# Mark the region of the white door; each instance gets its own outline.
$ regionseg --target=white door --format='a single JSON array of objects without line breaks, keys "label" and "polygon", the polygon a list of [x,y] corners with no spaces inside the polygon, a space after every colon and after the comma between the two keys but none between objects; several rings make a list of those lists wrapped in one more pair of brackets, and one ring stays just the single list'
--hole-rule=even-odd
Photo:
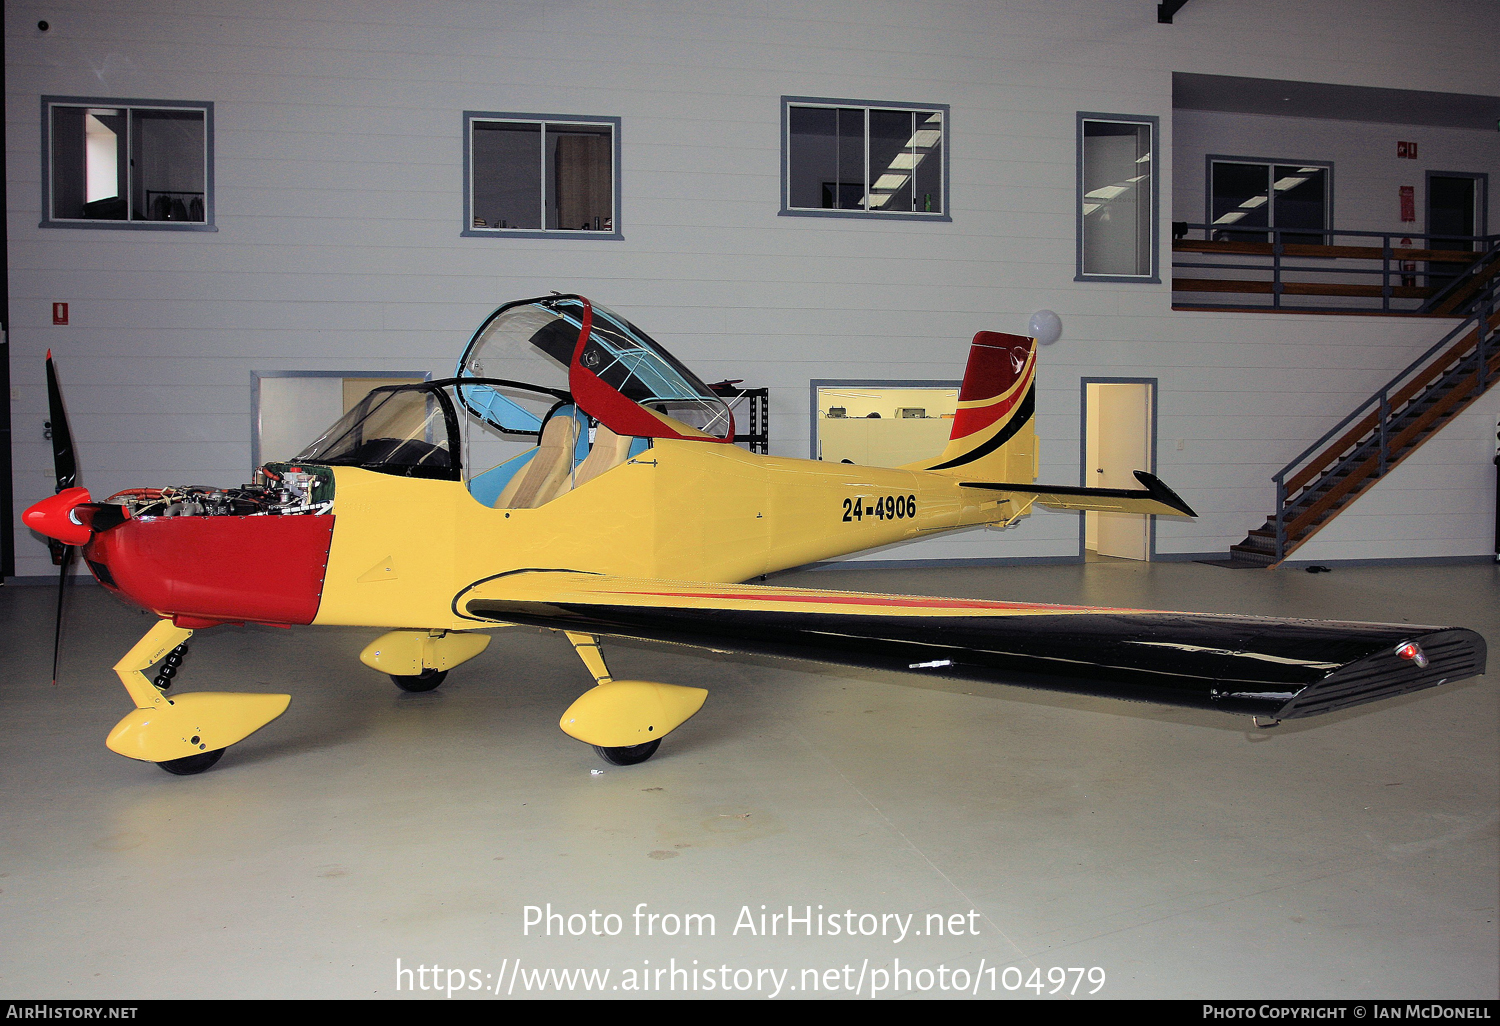
[{"label": "white door", "polygon": [[[1142,487],[1134,476],[1134,470],[1150,470],[1151,385],[1144,383],[1090,383],[1087,387],[1089,437],[1085,447],[1092,487],[1134,489]],[[1085,513],[1092,522],[1086,526],[1086,545],[1104,556],[1142,560],[1148,559],[1149,519],[1143,514]]]}]

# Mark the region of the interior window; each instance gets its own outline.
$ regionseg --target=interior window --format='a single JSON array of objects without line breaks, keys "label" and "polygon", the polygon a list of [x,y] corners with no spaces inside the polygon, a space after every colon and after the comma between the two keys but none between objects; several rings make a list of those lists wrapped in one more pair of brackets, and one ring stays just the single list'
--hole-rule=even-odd
[{"label": "interior window", "polygon": [[784,213],[816,213],[946,215],[944,156],[946,107],[918,108],[891,107],[784,98],[786,128]]},{"label": "interior window", "polygon": [[823,461],[895,468],[942,453],[952,431],[957,408],[959,389],[956,384],[908,385],[883,386],[852,383],[816,386],[817,419],[815,424],[816,456]]},{"label": "interior window", "polygon": [[208,106],[189,108],[134,105],[96,106],[79,103],[48,102],[46,116],[48,140],[48,218],[42,222],[98,222],[103,227],[121,223],[136,227],[177,227],[208,226],[211,214],[208,154],[210,110]]},{"label": "interior window", "polygon": [[602,123],[532,118],[521,116],[468,114],[468,223],[464,234],[577,233],[617,234],[615,205],[617,153],[617,119]]},{"label": "interior window", "polygon": [[[1214,238],[1236,241],[1267,242],[1273,237],[1265,228],[1296,228],[1325,229],[1329,227],[1328,218],[1331,168],[1325,165],[1295,164],[1215,159],[1211,157],[1209,186],[1210,221],[1215,227]],[[1298,244],[1324,244],[1325,236],[1320,232],[1300,233],[1282,232],[1281,242]]]},{"label": "interior window", "polygon": [[1155,280],[1155,237],[1157,190],[1154,172],[1155,119],[1080,115],[1078,148],[1079,212],[1079,278]]},{"label": "interior window", "polygon": [[285,462],[301,451],[378,387],[397,384],[419,384],[426,378],[419,373],[360,373],[284,371],[257,371],[252,374],[251,403],[253,414],[251,441],[252,467],[269,462]]}]

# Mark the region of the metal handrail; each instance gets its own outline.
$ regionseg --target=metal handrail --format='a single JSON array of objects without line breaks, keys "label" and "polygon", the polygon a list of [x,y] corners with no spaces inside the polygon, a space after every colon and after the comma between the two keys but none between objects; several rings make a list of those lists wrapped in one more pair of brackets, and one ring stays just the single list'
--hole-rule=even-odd
[{"label": "metal handrail", "polygon": [[[1315,274],[1380,275],[1380,310],[1385,313],[1392,313],[1393,281],[1424,276],[1435,291],[1417,308],[1397,312],[1428,312],[1469,280],[1466,271],[1457,272],[1445,285],[1433,287],[1433,278],[1448,279],[1448,273],[1432,270],[1431,263],[1467,263],[1474,270],[1500,252],[1500,234],[1466,236],[1409,230],[1387,231],[1262,227],[1237,229],[1231,226],[1189,222],[1173,222],[1174,241],[1181,241],[1189,232],[1203,232],[1203,241],[1237,241],[1233,235],[1268,237],[1270,253],[1249,255],[1263,259],[1268,255],[1271,263],[1211,263],[1174,260],[1172,267],[1251,271],[1271,274],[1271,310],[1317,310],[1321,307],[1287,307],[1282,300],[1287,288],[1284,273]],[[1284,264],[1287,245],[1329,245],[1334,237],[1380,240],[1380,268],[1327,267]],[[1423,270],[1401,268],[1400,263],[1413,259],[1404,255],[1397,258],[1395,250],[1430,249],[1433,242],[1465,243],[1470,249],[1436,250],[1455,254],[1452,262],[1424,258],[1429,267]],[[1424,239],[1429,246],[1392,245],[1396,239]],[[1333,259],[1376,260],[1374,255],[1355,257],[1329,257]],[[1324,241],[1313,243],[1298,241],[1312,236]],[[1299,254],[1291,259],[1317,259],[1309,254]],[[1214,240],[1215,234],[1232,236],[1228,239]]]},{"label": "metal handrail", "polygon": [[[1451,295],[1466,284],[1466,275],[1460,272],[1448,285],[1429,297],[1422,307],[1422,312],[1433,310]],[[1480,252],[1478,256],[1469,266],[1468,270],[1474,273],[1480,273],[1482,267],[1494,260],[1500,253],[1500,246],[1492,246]],[[1480,296],[1475,296],[1475,306],[1480,300]]]},{"label": "metal handrail", "polygon": [[1406,230],[1386,230],[1382,231],[1307,227],[1274,227],[1252,226],[1237,227],[1233,225],[1186,222],[1172,222],[1178,230],[1182,229],[1249,234],[1262,234],[1282,232],[1295,235],[1332,237],[1330,236],[1351,236],[1375,238],[1424,238],[1474,242],[1478,241],[1493,242],[1500,239],[1500,232],[1484,235],[1464,235]]},{"label": "metal handrail", "polygon": [[[1309,457],[1319,450],[1374,405],[1379,405],[1378,421],[1374,434],[1378,436],[1379,467],[1376,477],[1384,476],[1390,465],[1390,428],[1392,424],[1390,396],[1406,380],[1472,327],[1476,333],[1475,350],[1480,393],[1487,387],[1489,378],[1488,366],[1494,344],[1500,340],[1500,331],[1490,331],[1490,321],[1494,318],[1500,279],[1492,279],[1481,291],[1470,314],[1431,347],[1277,472],[1272,478],[1276,486],[1275,541],[1276,560],[1280,561],[1286,554],[1287,477]],[[1357,459],[1369,459],[1367,449],[1373,438],[1368,436],[1356,441],[1350,453],[1337,459],[1321,476],[1325,477]],[[1464,353],[1451,373],[1462,371],[1469,357]],[[1312,486],[1310,481],[1302,490],[1304,494]]]}]

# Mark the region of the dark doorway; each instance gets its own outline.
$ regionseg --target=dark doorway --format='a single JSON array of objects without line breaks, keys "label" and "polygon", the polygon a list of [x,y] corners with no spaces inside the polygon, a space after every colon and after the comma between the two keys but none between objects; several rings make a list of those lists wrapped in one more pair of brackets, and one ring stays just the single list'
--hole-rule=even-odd
[{"label": "dark doorway", "polygon": [[[1486,234],[1487,188],[1487,175],[1480,173],[1428,171],[1427,176],[1427,230],[1430,235],[1449,237],[1430,238],[1428,242],[1430,249],[1469,253],[1474,253],[1476,244],[1471,237]],[[1453,262],[1431,261],[1428,265],[1428,286],[1440,290],[1447,287],[1472,260],[1472,255]]]}]

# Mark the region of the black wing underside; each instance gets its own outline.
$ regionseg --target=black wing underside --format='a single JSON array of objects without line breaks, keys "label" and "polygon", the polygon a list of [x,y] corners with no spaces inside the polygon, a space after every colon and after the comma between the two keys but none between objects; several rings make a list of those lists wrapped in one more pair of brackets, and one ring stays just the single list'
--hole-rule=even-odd
[{"label": "black wing underside", "polygon": [[[530,572],[478,584],[459,596],[454,607],[476,619],[969,680],[1289,719],[1315,715],[1461,680],[1485,672],[1486,646],[1482,636],[1467,629],[1168,612],[1099,609],[738,586],[631,581],[585,574]],[[1397,654],[1410,642],[1420,653]]]}]

